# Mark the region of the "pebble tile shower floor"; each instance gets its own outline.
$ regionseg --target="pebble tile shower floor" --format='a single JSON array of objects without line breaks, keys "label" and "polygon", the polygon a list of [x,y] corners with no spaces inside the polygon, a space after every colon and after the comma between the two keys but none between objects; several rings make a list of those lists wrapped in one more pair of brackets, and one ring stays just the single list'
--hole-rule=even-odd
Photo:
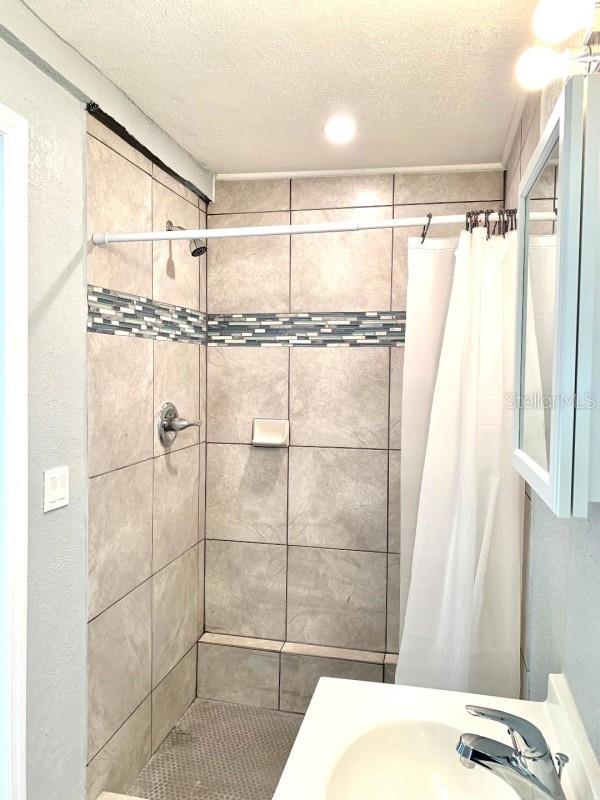
[{"label": "pebble tile shower floor", "polygon": [[271,800],[272,796],[302,721],[302,715],[207,700],[196,700],[158,749],[129,790],[131,795],[152,800]]}]

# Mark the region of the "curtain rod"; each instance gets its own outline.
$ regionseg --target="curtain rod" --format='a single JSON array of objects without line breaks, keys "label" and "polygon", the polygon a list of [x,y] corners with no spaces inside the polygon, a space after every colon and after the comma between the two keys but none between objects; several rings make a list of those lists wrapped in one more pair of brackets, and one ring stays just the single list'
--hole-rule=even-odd
[{"label": "curtain rod", "polygon": [[[92,240],[95,245],[102,245],[115,243],[226,238],[257,236],[292,235],[318,233],[343,232],[392,228],[426,226],[429,220],[428,216],[410,217],[410,218],[351,221],[328,223],[243,227],[231,228],[196,229],[129,233],[93,233]],[[431,216],[431,224],[465,224],[465,214]],[[553,212],[530,212],[530,221],[555,221],[557,215]],[[492,223],[499,220],[498,212],[490,213],[488,218]],[[484,223],[484,214],[480,214],[479,221]]]}]

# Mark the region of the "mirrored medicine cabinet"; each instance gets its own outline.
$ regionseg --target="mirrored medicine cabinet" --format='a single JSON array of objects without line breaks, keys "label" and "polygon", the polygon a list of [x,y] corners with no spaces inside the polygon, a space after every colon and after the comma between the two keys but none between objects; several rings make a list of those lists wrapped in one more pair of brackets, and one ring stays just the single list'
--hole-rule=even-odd
[{"label": "mirrored medicine cabinet", "polygon": [[588,503],[600,500],[600,199],[600,74],[569,78],[519,186],[516,336],[514,398],[514,438],[513,463],[517,470],[558,517],[588,517]]}]

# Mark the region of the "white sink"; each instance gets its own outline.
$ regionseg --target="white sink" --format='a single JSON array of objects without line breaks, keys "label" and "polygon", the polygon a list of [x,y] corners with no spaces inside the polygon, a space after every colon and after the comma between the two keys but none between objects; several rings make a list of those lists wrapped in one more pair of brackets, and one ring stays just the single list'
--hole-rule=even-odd
[{"label": "white sink", "polygon": [[379,726],[365,733],[349,745],[333,766],[326,793],[327,800],[364,800],[371,797],[380,800],[399,800],[403,798],[417,798],[421,800],[448,800],[455,798],[479,800],[514,800],[516,795],[508,786],[486,771],[465,768],[458,759],[455,748],[461,732],[457,729],[443,724],[413,720]]},{"label": "white sink", "polygon": [[469,732],[511,743],[507,731],[501,724],[469,715],[464,706],[470,704],[499,708],[527,719],[541,729],[552,751],[566,753],[570,760],[564,771],[563,784],[567,800],[600,800],[600,767],[589,744],[564,676],[552,675],[549,681],[549,696],[546,702],[535,702],[463,693],[326,678],[320,679],[274,796],[274,800],[479,800],[515,800],[517,794],[496,775],[479,766],[468,769],[461,764],[456,748],[461,733]]}]

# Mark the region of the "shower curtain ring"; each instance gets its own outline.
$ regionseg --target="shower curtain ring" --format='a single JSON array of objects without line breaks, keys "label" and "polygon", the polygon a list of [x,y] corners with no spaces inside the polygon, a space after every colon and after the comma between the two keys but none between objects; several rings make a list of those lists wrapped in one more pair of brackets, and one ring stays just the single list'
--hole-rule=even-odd
[{"label": "shower curtain ring", "polygon": [[425,241],[431,222],[432,217],[432,213],[431,212],[426,215],[428,220],[426,224],[424,225],[422,233],[421,243],[422,245]]},{"label": "shower curtain ring", "polygon": [[501,234],[504,239],[505,237],[507,225],[507,213],[508,213],[505,209],[501,209],[498,211],[499,221],[499,229]]},{"label": "shower curtain ring", "polygon": [[490,214],[492,213],[490,209],[484,211],[484,225],[486,229],[486,240],[489,240],[491,238],[490,229],[491,222],[490,221]]}]

